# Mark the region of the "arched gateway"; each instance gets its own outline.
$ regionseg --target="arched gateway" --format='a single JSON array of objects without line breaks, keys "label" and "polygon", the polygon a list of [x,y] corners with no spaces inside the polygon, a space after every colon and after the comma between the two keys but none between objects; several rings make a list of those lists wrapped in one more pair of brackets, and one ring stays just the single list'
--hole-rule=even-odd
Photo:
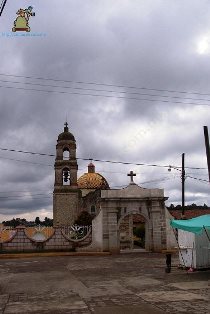
[{"label": "arched gateway", "polygon": [[[120,251],[120,249],[127,248],[133,249],[136,244],[134,241],[138,242],[140,246],[142,246],[149,251],[160,251],[166,248],[166,215],[165,200],[167,199],[164,195],[164,189],[144,189],[133,182],[133,174],[132,172],[131,182],[127,187],[119,190],[109,189],[111,190],[101,191],[101,201],[104,218],[104,230],[108,230],[104,237],[109,239],[107,245],[111,243]],[[137,217],[142,217],[138,225]],[[117,244],[115,240],[116,236],[118,240]],[[135,228],[139,228],[138,233]],[[139,235],[137,240],[137,234]]]}]

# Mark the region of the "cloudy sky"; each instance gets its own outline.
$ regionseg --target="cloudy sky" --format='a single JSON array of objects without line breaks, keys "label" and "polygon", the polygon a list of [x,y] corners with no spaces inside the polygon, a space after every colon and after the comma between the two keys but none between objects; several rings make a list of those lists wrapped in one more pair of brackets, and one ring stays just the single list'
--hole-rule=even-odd
[{"label": "cloudy sky", "polygon": [[[54,180],[54,157],[39,156],[6,151],[1,148],[54,154],[57,137],[63,129],[63,125],[67,117],[71,131],[77,140],[77,157],[150,164],[155,164],[159,166],[181,166],[181,154],[186,153],[186,166],[199,169],[186,169],[186,203],[210,204],[208,177],[203,132],[203,125],[209,125],[210,117],[210,2],[205,0],[61,0],[34,0],[31,4],[28,0],[12,1],[8,0],[0,20],[0,196],[0,221],[16,217],[24,217],[28,219],[52,217],[52,195]],[[180,172],[175,169],[168,173],[167,167],[157,167],[115,164],[95,162],[96,170],[106,177],[111,187],[120,188],[129,184],[128,172],[132,170],[136,172],[135,182],[146,188],[164,188],[169,199],[167,203],[181,204],[181,187]],[[30,18],[31,36],[19,36],[26,33],[11,33],[18,8],[27,8],[29,4],[34,7],[35,16]],[[88,162],[79,160],[79,176],[85,172]]]}]

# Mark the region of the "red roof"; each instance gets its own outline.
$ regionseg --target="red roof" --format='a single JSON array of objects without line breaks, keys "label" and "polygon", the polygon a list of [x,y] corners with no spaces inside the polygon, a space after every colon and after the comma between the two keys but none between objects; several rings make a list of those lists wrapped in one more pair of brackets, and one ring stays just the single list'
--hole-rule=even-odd
[{"label": "red roof", "polygon": [[[209,214],[210,214],[210,209],[186,209],[184,212],[184,214],[186,218],[187,219],[194,218],[202,215]],[[169,209],[170,214],[176,219],[180,219],[181,217],[182,211],[180,210],[173,210]]]}]

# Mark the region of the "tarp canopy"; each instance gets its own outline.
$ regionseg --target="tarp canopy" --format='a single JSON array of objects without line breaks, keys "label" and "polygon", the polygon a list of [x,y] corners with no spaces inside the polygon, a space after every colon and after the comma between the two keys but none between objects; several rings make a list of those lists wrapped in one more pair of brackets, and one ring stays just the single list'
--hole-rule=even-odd
[{"label": "tarp canopy", "polygon": [[203,215],[198,217],[186,220],[174,220],[176,219],[171,220],[170,225],[174,228],[181,229],[190,232],[198,234],[200,234],[205,230],[203,229],[210,230],[210,215]]}]

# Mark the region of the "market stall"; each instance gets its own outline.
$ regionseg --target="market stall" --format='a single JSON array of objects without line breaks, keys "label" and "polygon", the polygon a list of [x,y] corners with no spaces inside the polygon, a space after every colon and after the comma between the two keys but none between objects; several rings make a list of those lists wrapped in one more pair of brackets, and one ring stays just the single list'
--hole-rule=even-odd
[{"label": "market stall", "polygon": [[203,215],[198,217],[186,220],[174,220],[176,219],[171,220],[170,224],[174,229],[178,229],[178,234],[177,238],[178,240],[179,254],[180,264],[184,267],[195,269],[204,268],[210,268],[210,215]]}]

